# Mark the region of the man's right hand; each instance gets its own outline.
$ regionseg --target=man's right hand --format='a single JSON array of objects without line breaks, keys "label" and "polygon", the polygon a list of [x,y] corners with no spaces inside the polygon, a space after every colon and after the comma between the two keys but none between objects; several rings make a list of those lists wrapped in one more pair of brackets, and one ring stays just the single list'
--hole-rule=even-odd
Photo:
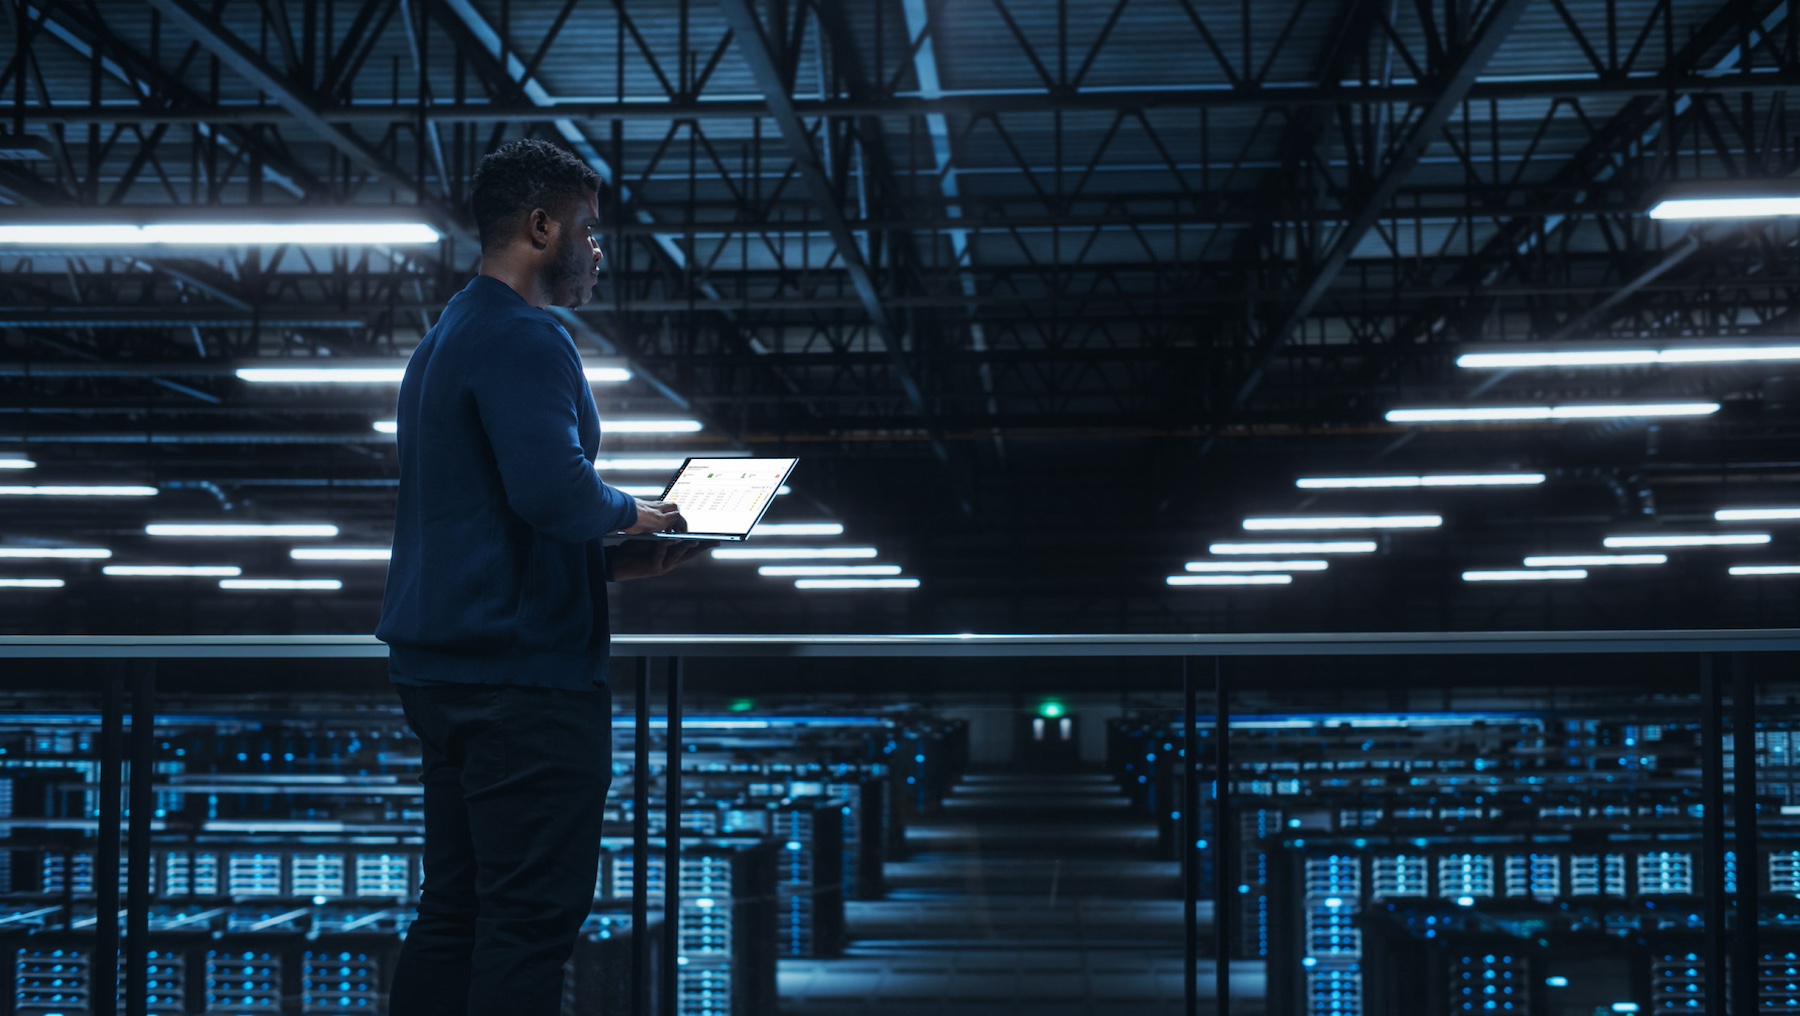
[{"label": "man's right hand", "polygon": [[639,500],[638,505],[638,515],[637,522],[629,528],[622,531],[625,535],[639,535],[662,532],[683,533],[687,531],[687,522],[680,514],[677,504],[666,502],[651,502]]}]

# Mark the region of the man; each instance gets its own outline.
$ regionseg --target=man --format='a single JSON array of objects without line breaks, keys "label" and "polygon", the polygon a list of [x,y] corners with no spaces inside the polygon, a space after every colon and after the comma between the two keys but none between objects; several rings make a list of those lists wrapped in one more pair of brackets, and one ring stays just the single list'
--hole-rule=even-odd
[{"label": "man", "polygon": [[606,581],[660,575],[694,555],[698,543],[640,540],[609,550],[603,536],[686,530],[676,504],[640,502],[602,483],[592,467],[602,429],[575,343],[546,308],[579,306],[591,296],[599,273],[597,175],[574,155],[545,142],[511,142],[483,159],[474,176],[472,204],[482,247],[481,273],[453,298],[413,354],[400,390],[398,438],[401,478],[392,560],[378,636],[390,644],[390,674],[422,749],[425,823],[424,879],[417,918],[406,934],[392,985],[391,1016],[553,1016],[561,1011],[562,969],[592,902],[611,761]]}]

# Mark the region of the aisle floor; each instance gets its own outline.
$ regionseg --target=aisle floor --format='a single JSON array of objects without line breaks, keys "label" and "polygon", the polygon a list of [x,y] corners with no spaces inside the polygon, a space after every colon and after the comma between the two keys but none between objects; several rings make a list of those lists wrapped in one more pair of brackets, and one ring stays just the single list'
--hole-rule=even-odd
[{"label": "aisle floor", "polygon": [[[1182,928],[1177,865],[1155,858],[1155,829],[1126,811],[1126,801],[1102,774],[971,774],[949,796],[941,814],[908,829],[912,857],[887,867],[889,892],[886,900],[848,904],[850,947],[841,959],[782,961],[779,976],[783,1016],[1178,1016],[1182,1011]],[[1263,982],[1261,964],[1233,964],[1233,1013],[1260,1013]],[[1201,962],[1203,1012],[1212,1012],[1213,962]],[[1203,933],[1210,929],[1210,904],[1202,903]]]}]

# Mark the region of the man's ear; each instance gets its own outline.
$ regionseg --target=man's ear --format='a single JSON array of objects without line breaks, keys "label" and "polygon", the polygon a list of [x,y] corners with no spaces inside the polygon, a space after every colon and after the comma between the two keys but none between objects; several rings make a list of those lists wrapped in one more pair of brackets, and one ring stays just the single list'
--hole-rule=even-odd
[{"label": "man's ear", "polygon": [[554,239],[554,232],[557,226],[547,210],[535,207],[528,215],[527,226],[530,238],[534,248],[545,249],[550,247]]}]

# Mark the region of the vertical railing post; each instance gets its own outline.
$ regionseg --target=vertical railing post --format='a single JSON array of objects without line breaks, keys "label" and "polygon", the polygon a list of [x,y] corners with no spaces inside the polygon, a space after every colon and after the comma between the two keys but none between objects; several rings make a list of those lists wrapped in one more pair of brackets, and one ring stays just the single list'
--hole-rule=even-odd
[{"label": "vertical railing post", "polygon": [[1192,678],[1192,658],[1183,656],[1181,662],[1183,699],[1181,744],[1182,748],[1181,818],[1178,830],[1184,898],[1184,986],[1185,1016],[1198,1016],[1198,911],[1199,877],[1198,853],[1199,763],[1197,747],[1197,697]]},{"label": "vertical railing post", "polygon": [[[132,665],[128,661],[115,668],[104,678],[99,751],[99,781],[98,821],[94,843],[94,884],[96,899],[95,947],[90,968],[90,999],[94,1016],[117,1016],[117,988],[119,969],[120,860],[122,840],[121,790],[124,753],[123,724],[125,678]],[[72,858],[64,873],[72,891],[74,867]]]},{"label": "vertical railing post", "polygon": [[1229,746],[1230,716],[1230,689],[1222,657],[1215,657],[1215,740],[1214,829],[1215,895],[1214,919],[1217,956],[1215,973],[1216,1009],[1219,1016],[1230,1016],[1230,960],[1235,930],[1233,904],[1236,898],[1236,855],[1231,812],[1231,764]]},{"label": "vertical railing post", "polygon": [[637,658],[636,663],[635,686],[635,732],[633,778],[633,840],[632,959],[633,970],[631,1016],[651,1016],[649,1005],[651,968],[649,963],[648,902],[649,839],[648,816],[651,805],[649,773],[650,745],[649,658]]},{"label": "vertical railing post", "polygon": [[1733,683],[1733,714],[1732,721],[1734,754],[1733,821],[1736,864],[1736,922],[1732,936],[1732,1013],[1736,1016],[1749,1016],[1759,1011],[1759,970],[1761,957],[1758,930],[1761,864],[1758,839],[1756,744],[1756,704],[1754,679],[1743,655],[1734,653],[1729,658]]},{"label": "vertical railing post", "polygon": [[1724,805],[1722,692],[1718,673],[1720,662],[1715,656],[1701,656],[1701,735],[1703,846],[1700,874],[1704,921],[1704,947],[1707,1011],[1723,1013],[1727,992],[1727,954],[1725,878],[1726,866],[1725,809]]},{"label": "vertical railing post", "polygon": [[148,1016],[148,944],[151,879],[152,825],[154,814],[155,732],[156,693],[154,660],[138,660],[132,664],[132,716],[130,746],[129,811],[126,922],[126,1016]]},{"label": "vertical railing post", "polygon": [[681,777],[682,745],[682,668],[680,658],[667,658],[664,668],[667,708],[665,798],[664,960],[662,969],[663,1007],[664,1016],[679,1016],[679,999],[680,936],[679,931],[682,784]]}]

